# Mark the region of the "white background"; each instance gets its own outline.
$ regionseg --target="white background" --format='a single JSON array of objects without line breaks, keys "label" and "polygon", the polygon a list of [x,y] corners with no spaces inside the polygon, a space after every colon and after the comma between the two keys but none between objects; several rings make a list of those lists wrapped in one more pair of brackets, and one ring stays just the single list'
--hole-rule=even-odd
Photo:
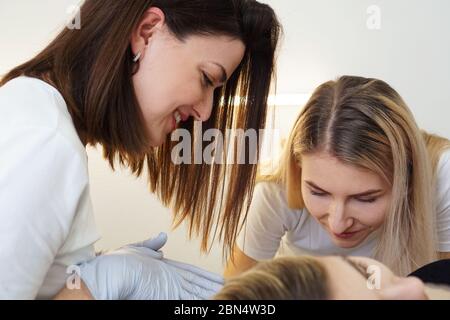
[{"label": "white background", "polygon": [[[276,11],[284,26],[285,36],[279,56],[277,93],[309,94],[321,83],[345,74],[379,78],[388,82],[402,95],[413,111],[420,126],[429,131],[450,137],[449,119],[450,109],[450,1],[446,0],[307,0],[266,0]],[[144,179],[138,180],[130,176],[126,170],[111,171],[98,150],[88,149],[93,200],[97,222],[103,237],[97,244],[98,249],[114,248],[130,242],[141,240],[162,231],[169,231],[169,242],[165,250],[167,256],[202,266],[213,271],[222,272],[221,248],[217,244],[208,256],[200,256],[198,241],[187,241],[185,227],[170,232],[170,211],[162,207],[148,191]],[[25,61],[41,50],[64,25],[67,18],[67,7],[79,2],[72,0],[0,0],[0,74]],[[285,133],[300,109],[300,105],[294,107],[280,106],[276,112],[276,125]],[[372,30],[367,27],[367,21],[371,16],[366,10],[374,4],[381,10],[381,30]]]}]

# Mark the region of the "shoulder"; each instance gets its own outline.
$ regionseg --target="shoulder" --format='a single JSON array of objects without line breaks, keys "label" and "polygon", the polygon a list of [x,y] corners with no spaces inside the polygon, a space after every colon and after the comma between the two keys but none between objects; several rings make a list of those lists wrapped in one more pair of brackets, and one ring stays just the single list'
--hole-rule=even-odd
[{"label": "shoulder", "polygon": [[437,195],[436,193],[437,199],[437,205],[438,213],[442,213],[443,211],[447,212],[450,205],[450,150],[446,150],[441,154],[439,161],[436,174],[436,187]]},{"label": "shoulder", "polygon": [[273,182],[260,182],[256,184],[253,197],[253,201],[260,200],[269,201],[274,204],[287,206],[287,202],[286,195],[284,188],[280,184]]},{"label": "shoulder", "polygon": [[298,210],[292,209],[288,206],[286,194],[284,187],[278,183],[272,182],[260,182],[256,184],[250,211],[252,211],[257,215],[261,217],[271,217],[274,219],[285,221],[283,223],[288,230],[294,228],[305,215],[302,213],[306,210]]},{"label": "shoulder", "polygon": [[445,150],[440,157],[437,169],[436,176],[438,192],[439,191],[444,189],[446,192],[450,187],[450,148],[449,150]]},{"label": "shoulder", "polygon": [[24,77],[19,77],[10,81],[0,88],[0,131],[3,136],[8,136],[8,133],[13,133],[19,128],[34,128],[38,131],[54,131],[81,154],[85,154],[85,150],[79,138],[68,110],[67,105],[58,90],[45,82],[36,78]]},{"label": "shoulder", "polygon": [[40,80],[26,77],[19,77],[10,81],[0,88],[0,110],[2,124],[14,124],[15,126],[26,125],[56,127],[60,110],[57,106],[61,103],[57,98],[54,91],[58,92],[49,85]]},{"label": "shoulder", "polygon": [[437,168],[439,177],[442,174],[449,174],[450,166],[450,149],[446,149],[441,155],[439,160],[438,169]]}]

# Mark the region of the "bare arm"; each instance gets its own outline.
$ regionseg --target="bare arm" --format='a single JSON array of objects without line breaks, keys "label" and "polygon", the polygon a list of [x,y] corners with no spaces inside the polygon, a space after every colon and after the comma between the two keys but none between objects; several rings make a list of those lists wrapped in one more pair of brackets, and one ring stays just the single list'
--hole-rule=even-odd
[{"label": "bare arm", "polygon": [[94,300],[90,292],[83,282],[81,280],[81,285],[80,289],[69,289],[65,287],[54,297],[54,300]]},{"label": "bare arm", "polygon": [[238,275],[251,268],[258,263],[257,262],[257,261],[249,257],[245,254],[236,246],[235,246],[233,250],[233,259],[229,259],[229,261],[228,261],[225,269],[224,276],[226,278],[232,277]]}]

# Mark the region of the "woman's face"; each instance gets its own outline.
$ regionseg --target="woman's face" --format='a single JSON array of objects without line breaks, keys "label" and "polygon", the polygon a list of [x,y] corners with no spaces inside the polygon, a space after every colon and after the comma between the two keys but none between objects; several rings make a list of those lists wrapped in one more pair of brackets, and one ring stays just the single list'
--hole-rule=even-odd
[{"label": "woman's face", "polygon": [[386,266],[372,259],[361,257],[339,257],[331,256],[325,257],[317,258],[325,268],[327,273],[330,298],[341,300],[350,299],[401,300],[399,299],[411,300],[426,299],[430,298],[435,299],[450,298],[450,291],[439,288],[426,287],[420,279],[413,277],[400,277],[396,275]]},{"label": "woman's face", "polygon": [[329,234],[333,242],[338,246],[344,248],[351,248],[357,246],[366,239],[368,235],[380,227],[384,220],[390,204],[391,190],[387,183],[378,175],[370,171],[346,164],[324,152],[302,155],[301,162],[302,171],[301,184],[302,195],[306,207],[310,213],[325,229]]},{"label": "woman's face", "polygon": [[163,23],[160,27],[153,27],[152,35],[148,39],[148,43],[141,57],[139,70],[133,78],[135,92],[144,117],[151,147],[159,146],[164,143],[168,134],[174,131],[177,125],[177,120],[185,121],[191,117],[201,121],[206,121],[211,116],[214,90],[223,85],[232,74],[243,59],[245,47],[242,41],[225,36],[191,36],[182,42],[175,38]]}]

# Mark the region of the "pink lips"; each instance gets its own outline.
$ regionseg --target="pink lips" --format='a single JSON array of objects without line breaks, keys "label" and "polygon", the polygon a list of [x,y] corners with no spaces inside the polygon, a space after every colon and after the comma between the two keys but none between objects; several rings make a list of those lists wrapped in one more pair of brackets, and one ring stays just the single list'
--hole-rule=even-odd
[{"label": "pink lips", "polygon": [[[177,121],[175,117],[175,115],[173,115],[172,118],[172,130],[171,130],[172,132],[176,130],[178,126]],[[181,118],[181,121],[184,122],[189,119],[189,115],[184,114],[178,111],[179,114]]]},{"label": "pink lips", "polygon": [[337,238],[344,239],[349,239],[353,237],[355,235],[361,231],[355,231],[353,232],[348,232],[340,234],[335,234],[334,232],[334,236]]}]

